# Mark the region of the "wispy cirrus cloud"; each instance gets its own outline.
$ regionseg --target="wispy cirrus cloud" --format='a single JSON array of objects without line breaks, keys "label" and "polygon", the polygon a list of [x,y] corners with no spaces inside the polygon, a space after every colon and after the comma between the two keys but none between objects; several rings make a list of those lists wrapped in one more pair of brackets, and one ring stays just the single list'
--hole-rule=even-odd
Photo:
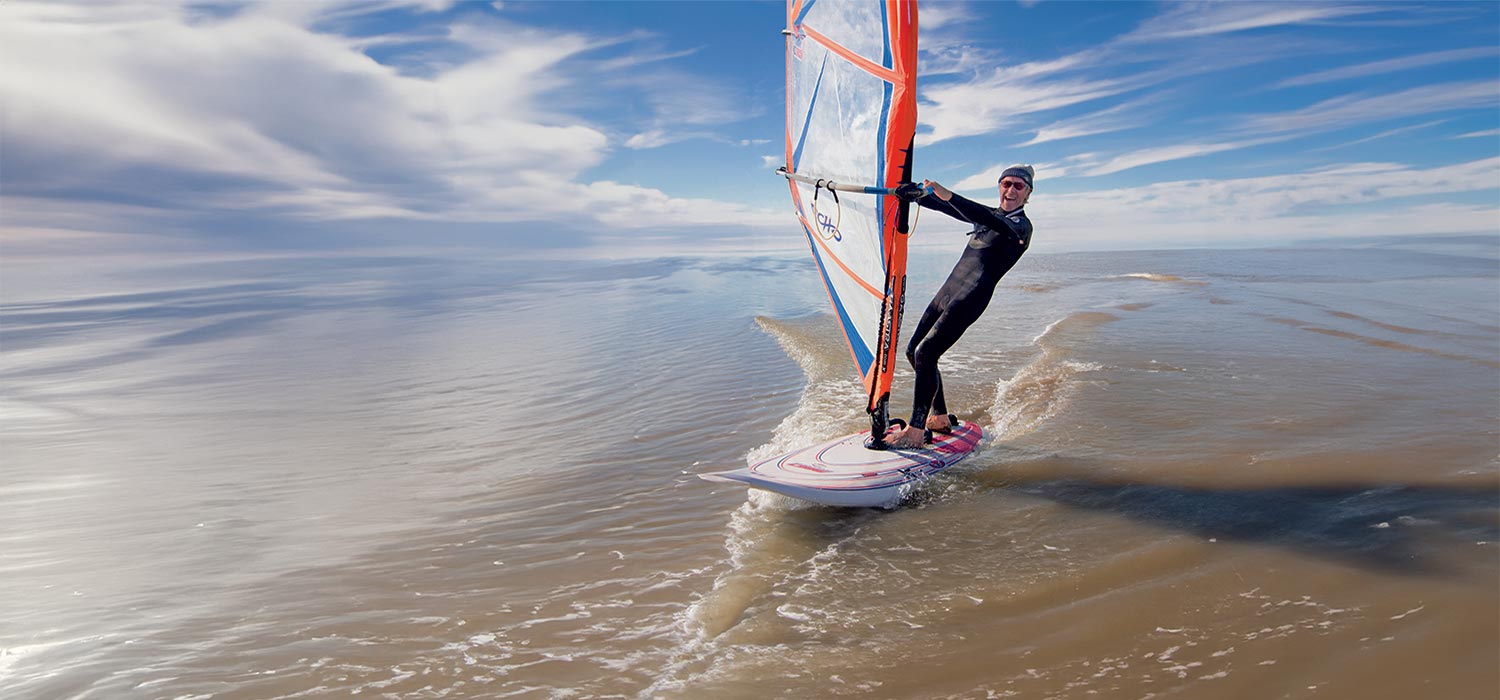
[{"label": "wispy cirrus cloud", "polygon": [[[1108,101],[1198,77],[1269,62],[1293,53],[1309,50],[1306,41],[1287,38],[1218,36],[1246,26],[1270,27],[1376,11],[1369,8],[1318,8],[1264,14],[1265,4],[1245,5],[1251,11],[1213,2],[1209,7],[1181,6],[1145,23],[1142,28],[1087,49],[1053,59],[980,69],[957,58],[970,56],[962,49],[955,50],[942,65],[941,75],[970,75],[967,80],[945,80],[921,89],[920,120],[925,129],[918,134],[918,144],[928,145],[949,139],[985,135],[1014,128],[1041,114],[1059,112],[1096,102],[1106,106],[1096,112],[1072,116],[1035,129],[1035,137],[1027,145],[1114,131],[1143,124],[1148,116]],[[958,39],[938,29],[940,45],[966,46]],[[1002,61],[1002,57],[983,54],[977,64],[989,66]],[[1143,102],[1162,99],[1158,96],[1133,98]]]},{"label": "wispy cirrus cloud", "polygon": [[1449,120],[1435,120],[1386,130],[1363,138],[1324,147],[1318,150],[1333,150],[1394,137],[1400,135],[1433,128],[1445,124]]},{"label": "wispy cirrus cloud", "polygon": [[1382,12],[1388,9],[1372,4],[1307,4],[1202,2],[1180,3],[1121,38],[1125,42],[1151,42],[1172,39],[1195,38],[1234,33],[1280,26],[1330,22],[1339,19]]},{"label": "wispy cirrus cloud", "polygon": [[1098,162],[1075,167],[1078,174],[1089,176],[1103,176],[1149,165],[1205,156],[1271,143],[1283,139],[1279,138],[1254,139],[1197,143],[1175,144],[1129,151]]},{"label": "wispy cirrus cloud", "polygon": [[1413,55],[1320,71],[1292,77],[1276,83],[1274,87],[1295,87],[1379,75],[1454,62],[1500,57],[1500,47],[1474,47]]},{"label": "wispy cirrus cloud", "polygon": [[1056,121],[1037,129],[1032,139],[1017,145],[1022,147],[1131,129],[1146,125],[1160,118],[1161,104],[1165,98],[1160,94],[1154,94],[1132,100],[1104,109]]},{"label": "wispy cirrus cloud", "polygon": [[[1055,59],[1019,64],[924,88],[921,119],[931,129],[919,134],[918,144],[927,145],[958,137],[974,137],[1021,129],[1031,132],[1031,138],[1015,144],[1020,148],[1160,126],[1195,102],[1190,87],[1195,79],[1297,56],[1347,51],[1347,46],[1309,42],[1303,36],[1265,31],[1317,25],[1416,21],[1398,7],[1380,4],[1179,3],[1101,45]],[[1451,82],[1328,97],[1307,106],[1248,115],[1219,114],[1205,101],[1190,122],[1172,130],[1166,144],[1145,133],[1132,148],[1090,146],[1095,153],[1072,155],[1057,171],[1074,176],[1101,176],[1148,165],[1230,152],[1354,126],[1421,117],[1497,104],[1500,91],[1484,81]],[[1273,86],[1311,85],[1500,55],[1500,51],[1488,46],[1439,51],[1315,72],[1291,78]],[[987,171],[963,181],[989,184]],[[1454,22],[1462,17],[1445,12],[1442,21]],[[1049,114],[1064,115],[1030,126]]]},{"label": "wispy cirrus cloud", "polygon": [[919,22],[922,38],[919,47],[919,74],[926,78],[959,74],[969,74],[984,70],[998,62],[998,56],[994,50],[980,46],[974,37],[969,34],[977,19],[970,5],[960,2],[946,2],[925,4],[921,9]]},{"label": "wispy cirrus cloud", "polygon": [[661,69],[648,74],[634,72],[614,78],[615,86],[633,88],[649,107],[651,116],[640,121],[644,129],[631,135],[624,142],[625,147],[635,149],[653,148],[689,140],[706,140],[728,143],[738,141],[720,133],[722,125],[741,121],[759,114],[765,109],[761,105],[746,105],[743,100],[715,86],[713,81],[673,69]]},{"label": "wispy cirrus cloud", "polygon": [[1240,120],[1241,130],[1251,133],[1319,132],[1348,125],[1439,113],[1450,110],[1487,107],[1500,103],[1500,86],[1493,82],[1481,80],[1424,85],[1384,94],[1360,94],[1335,97],[1299,109],[1277,113],[1250,116]]},{"label": "wispy cirrus cloud", "polygon": [[[1194,158],[1291,140],[1354,126],[1464,109],[1500,104],[1500,88],[1485,81],[1424,86],[1382,95],[1343,96],[1295,110],[1239,117],[1221,132],[1223,138],[1132,149],[1107,156],[1096,153],[1073,157],[1060,174],[1088,177],[1108,175],[1143,166]],[[1373,140],[1432,126],[1441,122],[1430,121],[1421,124],[1404,126],[1344,145]],[[963,182],[983,182],[982,173]]]},{"label": "wispy cirrus cloud", "polygon": [[1028,63],[993,70],[986,76],[969,82],[945,84],[921,90],[920,120],[929,130],[918,132],[918,144],[930,144],[949,139],[990,133],[1005,127],[1025,115],[1053,110],[1116,95],[1140,87],[1139,79],[1091,78],[1069,73],[1089,61],[1091,51],[1051,61]]}]

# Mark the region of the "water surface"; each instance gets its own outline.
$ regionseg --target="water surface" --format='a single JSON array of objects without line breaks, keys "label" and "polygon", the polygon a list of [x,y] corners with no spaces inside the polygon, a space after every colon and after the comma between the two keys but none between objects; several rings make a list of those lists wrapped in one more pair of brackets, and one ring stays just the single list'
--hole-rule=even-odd
[{"label": "water surface", "polygon": [[[951,408],[991,434],[979,453],[895,511],[825,509],[695,477],[866,426],[860,391],[812,266],[802,256],[534,264],[467,256],[269,257],[176,261],[6,261],[0,322],[0,695],[16,699],[93,698],[1084,697],[1491,698],[1500,680],[1497,435],[1500,424],[1500,260],[1492,237],[1355,241],[1284,249],[1030,254],[1003,283],[989,312],[942,362]],[[915,254],[909,311],[925,303],[956,257],[956,249]]]}]

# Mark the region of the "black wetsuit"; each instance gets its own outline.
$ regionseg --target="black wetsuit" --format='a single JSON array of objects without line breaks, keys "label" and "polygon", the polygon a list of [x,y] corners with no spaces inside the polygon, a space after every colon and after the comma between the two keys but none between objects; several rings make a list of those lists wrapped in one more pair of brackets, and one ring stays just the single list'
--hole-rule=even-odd
[{"label": "black wetsuit", "polygon": [[954,194],[947,203],[930,194],[917,200],[920,205],[974,225],[967,246],[950,274],[922,315],[909,343],[907,355],[915,371],[915,391],[910,425],[924,429],[930,410],[943,414],[948,413],[937,364],[939,357],[953,346],[971,324],[979,318],[988,305],[998,281],[1009,271],[1029,247],[1033,227],[1022,208],[1006,213]]}]

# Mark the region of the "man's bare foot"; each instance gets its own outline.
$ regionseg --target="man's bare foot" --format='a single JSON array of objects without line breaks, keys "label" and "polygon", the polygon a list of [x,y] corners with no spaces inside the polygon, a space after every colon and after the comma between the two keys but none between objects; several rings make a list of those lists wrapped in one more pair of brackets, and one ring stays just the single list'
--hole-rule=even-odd
[{"label": "man's bare foot", "polygon": [[900,430],[889,433],[886,437],[886,442],[889,447],[904,449],[922,448],[925,444],[925,431],[912,425]]},{"label": "man's bare foot", "polygon": [[941,433],[952,433],[953,424],[947,414],[929,416],[926,422],[926,428],[934,432]]}]

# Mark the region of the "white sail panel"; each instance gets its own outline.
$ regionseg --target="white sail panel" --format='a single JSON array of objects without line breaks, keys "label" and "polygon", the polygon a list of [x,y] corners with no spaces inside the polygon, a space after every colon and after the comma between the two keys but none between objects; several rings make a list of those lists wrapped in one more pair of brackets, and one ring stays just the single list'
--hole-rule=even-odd
[{"label": "white sail panel", "polygon": [[872,402],[888,392],[905,263],[904,208],[890,194],[834,193],[820,185],[827,182],[887,189],[905,180],[915,122],[915,5],[914,1],[789,0],[789,31],[787,51],[787,167],[792,190],[792,197],[856,364],[870,391]]}]

